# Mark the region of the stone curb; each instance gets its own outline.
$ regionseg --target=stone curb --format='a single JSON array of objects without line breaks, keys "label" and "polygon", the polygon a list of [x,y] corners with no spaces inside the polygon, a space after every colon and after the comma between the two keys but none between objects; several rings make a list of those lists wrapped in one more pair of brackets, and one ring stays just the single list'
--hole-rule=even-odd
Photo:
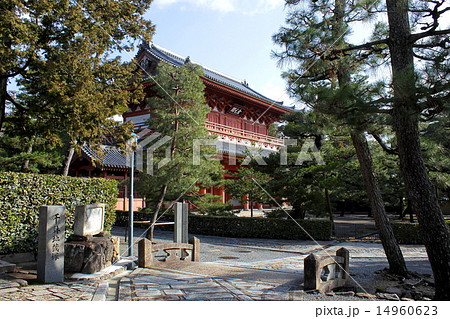
[{"label": "stone curb", "polygon": [[108,282],[100,282],[92,298],[92,301],[106,301],[106,297],[107,299],[109,285]]},{"label": "stone curb", "polygon": [[109,279],[114,277],[127,270],[135,268],[136,267],[135,262],[137,258],[132,257],[128,258],[124,258],[119,261],[113,265],[93,274],[89,274],[77,273],[72,275],[69,279],[82,280],[87,280],[100,281]]}]

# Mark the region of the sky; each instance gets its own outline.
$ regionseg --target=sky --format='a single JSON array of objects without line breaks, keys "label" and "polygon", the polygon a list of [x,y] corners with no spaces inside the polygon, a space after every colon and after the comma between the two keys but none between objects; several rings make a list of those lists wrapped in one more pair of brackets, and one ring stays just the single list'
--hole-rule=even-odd
[{"label": "sky", "polygon": [[[284,105],[302,107],[301,102],[290,99],[285,90],[286,85],[281,76],[282,70],[277,65],[277,60],[271,57],[271,51],[281,50],[272,42],[272,37],[280,28],[284,24],[287,11],[284,6],[285,0],[154,0],[145,17],[150,20],[156,27],[156,32],[153,38],[153,42],[173,52],[183,56],[189,56],[193,61],[238,79],[247,81],[251,87],[260,93],[276,101],[284,101]],[[356,26],[350,40],[354,44],[362,43],[369,40],[374,21]],[[388,81],[391,79],[390,68],[376,70],[371,76],[377,79],[383,78]],[[443,19],[448,26],[450,19]]]},{"label": "sky", "polygon": [[277,60],[271,57],[271,51],[277,49],[272,40],[272,35],[276,33],[284,23],[287,12],[284,8],[284,0],[155,0],[145,17],[150,20],[156,27],[156,32],[153,38],[154,43],[183,56],[189,56],[193,61],[240,80],[246,80],[253,89],[270,98],[277,101],[284,101],[284,105],[290,106],[298,103],[290,99],[285,92],[285,82],[281,77],[282,70],[277,67]]}]

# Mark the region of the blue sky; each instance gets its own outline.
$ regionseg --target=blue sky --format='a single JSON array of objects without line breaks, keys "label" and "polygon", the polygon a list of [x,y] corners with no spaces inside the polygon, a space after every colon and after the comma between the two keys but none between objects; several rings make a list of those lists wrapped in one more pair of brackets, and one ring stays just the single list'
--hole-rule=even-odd
[{"label": "blue sky", "polygon": [[276,33],[284,22],[286,14],[284,7],[284,0],[155,0],[146,16],[156,27],[156,32],[152,42],[183,56],[190,56],[191,60],[241,80],[246,80],[252,88],[274,100],[284,101],[285,105],[299,104],[289,99],[284,90],[285,83],[281,76],[282,70],[277,67],[277,61],[271,58],[271,51],[277,48],[272,41],[272,35]]}]

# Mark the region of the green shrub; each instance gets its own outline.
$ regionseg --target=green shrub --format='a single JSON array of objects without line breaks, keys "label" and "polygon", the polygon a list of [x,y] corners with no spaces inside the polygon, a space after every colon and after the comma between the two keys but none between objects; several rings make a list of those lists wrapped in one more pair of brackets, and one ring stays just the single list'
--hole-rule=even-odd
[{"label": "green shrub", "polygon": [[197,205],[199,210],[199,213],[202,214],[210,216],[232,216],[234,215],[232,207],[233,206],[229,203],[215,202],[204,202],[202,203]]},{"label": "green shrub", "polygon": [[194,198],[193,201],[194,206],[197,208],[199,214],[203,215],[214,216],[230,216],[234,215],[233,210],[231,203],[227,202],[228,203],[221,203],[222,196],[206,193],[206,194],[201,195]]},{"label": "green shrub", "polygon": [[268,218],[279,218],[286,219],[288,216],[289,213],[291,216],[291,210],[276,209],[274,210],[265,212],[265,217]]},{"label": "green shrub", "polygon": [[[419,224],[417,223],[393,222],[392,226],[394,234],[399,244],[423,244],[423,239],[419,228]],[[447,221],[447,225],[450,225],[450,220]]]},{"label": "green shrub", "polygon": [[[226,237],[251,238],[286,239],[310,240],[311,239],[297,224],[297,222],[316,240],[331,240],[332,225],[330,221],[326,219],[316,219],[298,220],[295,222],[293,220],[279,219],[220,216],[211,216],[189,215],[189,234],[221,236]],[[117,212],[116,226],[128,226],[128,216],[126,212]],[[167,213],[159,219],[160,222],[165,221],[173,221],[173,214]],[[156,227],[160,230],[173,230],[173,225]],[[134,220],[146,220],[139,214],[135,213]]]},{"label": "green shrub", "polygon": [[0,254],[35,251],[37,246],[39,215],[39,207],[45,205],[64,205],[66,209],[66,237],[71,234],[73,230],[74,214],[76,206],[85,204],[106,203],[105,222],[105,229],[109,231],[115,220],[115,212],[118,191],[117,181],[97,178],[92,179],[68,177],[53,175],[47,175],[12,173],[0,173]]}]

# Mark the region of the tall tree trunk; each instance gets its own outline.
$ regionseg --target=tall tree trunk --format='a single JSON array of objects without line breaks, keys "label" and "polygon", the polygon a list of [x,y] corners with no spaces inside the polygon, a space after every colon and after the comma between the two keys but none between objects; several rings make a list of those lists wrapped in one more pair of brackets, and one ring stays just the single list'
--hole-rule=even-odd
[{"label": "tall tree trunk", "polygon": [[[32,137],[30,141],[29,145],[27,149],[26,154],[29,155],[32,153],[34,142],[34,137]],[[22,172],[27,172],[29,168],[29,164],[30,160],[28,157],[24,162],[23,166],[22,167]]]},{"label": "tall tree trunk", "polygon": [[[154,228],[160,211],[164,202],[166,194],[167,194],[168,185],[164,184],[161,189],[157,204],[155,208],[155,211],[152,219],[152,223],[150,229],[148,230],[145,237],[151,241],[153,241],[154,235]],[[175,150],[176,150],[177,140],[175,136],[172,140],[171,148],[171,152],[170,154],[172,160],[174,158]],[[174,132],[177,132],[179,129],[179,122],[177,119],[174,124]],[[178,109],[179,108],[175,107],[175,115],[179,116],[178,115]]]},{"label": "tall tree trunk", "polygon": [[158,218],[158,216],[164,202],[165,197],[167,192],[168,186],[167,184],[166,184],[162,186],[158,200],[157,205],[156,204],[154,215],[153,213],[152,223],[149,229],[146,234],[146,238],[153,242],[155,224]]},{"label": "tall tree trunk", "polygon": [[389,26],[389,46],[393,77],[394,101],[393,108],[393,124],[397,139],[400,163],[400,167],[403,174],[408,197],[411,202],[412,209],[417,215],[422,235],[434,276],[436,293],[435,300],[450,300],[450,234],[449,229],[445,222],[435,193],[424,163],[420,142],[418,125],[419,121],[419,109],[417,103],[413,50],[410,34],[410,29],[408,11],[408,1],[386,0]]},{"label": "tall tree trunk", "polygon": [[[389,265],[389,272],[404,276],[408,275],[405,261],[398,243],[394,236],[393,231],[386,213],[379,185],[373,167],[373,163],[369,147],[366,138],[362,132],[354,130],[351,135],[360,166],[363,177],[375,222]],[[345,46],[342,35],[345,31],[344,19],[346,4],[346,0],[335,0],[335,13],[336,21],[333,27],[336,36],[342,37],[340,45]],[[350,75],[350,68],[345,62],[339,65],[337,72],[339,85],[342,88],[346,86],[351,82]]]},{"label": "tall tree trunk", "polygon": [[5,76],[0,76],[0,132],[1,132],[3,125],[5,121],[6,113],[6,103],[7,83],[7,77]]},{"label": "tall tree trunk", "polygon": [[394,234],[388,217],[386,213],[384,204],[376,175],[373,169],[372,159],[366,138],[363,133],[352,133],[351,136],[356,152],[365,184],[371,208],[375,222],[389,265],[390,272],[398,275],[407,276],[407,269],[405,261],[400,248]]},{"label": "tall tree trunk", "polygon": [[332,209],[331,202],[328,189],[326,187],[325,190],[325,197],[327,205],[328,215],[329,213],[329,218],[332,224],[332,234],[335,235],[335,231],[334,218]]},{"label": "tall tree trunk", "polygon": [[251,215],[252,219],[254,217],[253,210],[253,197],[251,192],[249,195],[249,199],[250,207]]},{"label": "tall tree trunk", "polygon": [[[6,117],[6,104],[7,98],[8,78],[7,73],[12,70],[6,70],[4,73],[0,75],[0,131],[1,133]],[[6,36],[2,36],[0,41],[0,47],[7,52],[11,52],[12,43],[12,39]],[[12,15],[13,15],[15,5],[11,2],[2,1],[0,7],[3,12],[7,12]]]},{"label": "tall tree trunk", "polygon": [[63,176],[68,176],[69,171],[71,162],[73,158],[75,150],[76,149],[72,146],[70,146],[67,152],[62,173]]}]

